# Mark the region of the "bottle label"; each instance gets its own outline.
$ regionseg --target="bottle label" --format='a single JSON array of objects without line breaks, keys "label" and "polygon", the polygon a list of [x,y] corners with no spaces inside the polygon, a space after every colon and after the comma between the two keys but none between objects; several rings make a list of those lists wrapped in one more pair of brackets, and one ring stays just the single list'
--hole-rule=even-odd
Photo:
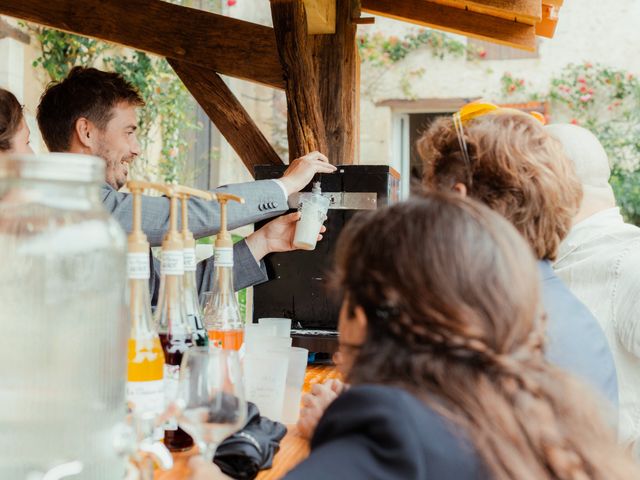
[{"label": "bottle label", "polygon": [[196,258],[195,249],[191,248],[186,248],[188,249],[184,249],[184,271],[196,271]]},{"label": "bottle label", "polygon": [[[155,417],[159,416],[164,410],[165,406],[164,393],[164,384],[163,380],[156,380],[158,381],[127,382],[126,387],[126,398],[134,414],[144,417],[148,415]],[[163,428],[153,428],[153,440],[161,440],[163,437]]]},{"label": "bottle label", "polygon": [[150,261],[148,253],[127,253],[127,261],[128,279],[139,279],[148,280],[150,277],[150,267],[149,265]]},{"label": "bottle label", "polygon": [[[164,389],[165,407],[169,407],[169,405],[177,400],[179,385],[179,380],[180,366],[176,365],[172,365],[164,364]],[[168,419],[164,426],[164,430],[177,430],[178,426],[177,419],[174,417]]]},{"label": "bottle label", "polygon": [[161,273],[164,275],[184,275],[184,255],[182,251],[166,251],[162,253],[162,260]]},{"label": "bottle label", "polygon": [[217,247],[214,252],[214,258],[215,266],[233,267],[233,247]]}]

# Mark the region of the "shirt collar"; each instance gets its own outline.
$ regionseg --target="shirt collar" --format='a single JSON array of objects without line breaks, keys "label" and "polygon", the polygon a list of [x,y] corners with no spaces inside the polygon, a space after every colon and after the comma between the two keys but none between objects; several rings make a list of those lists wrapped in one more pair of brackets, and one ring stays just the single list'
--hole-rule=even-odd
[{"label": "shirt collar", "polygon": [[572,227],[568,235],[559,247],[557,263],[570,254],[583,243],[594,238],[605,234],[612,225],[620,225],[625,223],[618,207],[614,207],[606,209],[592,215],[581,221]]}]

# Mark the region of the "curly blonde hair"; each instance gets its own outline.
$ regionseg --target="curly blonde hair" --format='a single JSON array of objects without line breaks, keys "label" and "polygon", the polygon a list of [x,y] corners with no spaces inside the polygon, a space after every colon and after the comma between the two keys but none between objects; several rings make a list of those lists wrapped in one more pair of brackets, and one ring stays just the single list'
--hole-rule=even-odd
[{"label": "curly blonde hair", "polygon": [[446,117],[436,120],[417,142],[417,150],[424,163],[423,185],[440,190],[451,190],[457,184],[465,184],[468,195],[484,203],[507,218],[527,240],[539,259],[555,260],[560,242],[567,236],[574,216],[578,211],[582,197],[582,188],[570,160],[564,153],[561,144],[549,134],[535,118],[520,112],[504,110],[500,113],[481,116],[465,124],[463,130],[469,156],[469,166],[465,162],[452,118]]}]

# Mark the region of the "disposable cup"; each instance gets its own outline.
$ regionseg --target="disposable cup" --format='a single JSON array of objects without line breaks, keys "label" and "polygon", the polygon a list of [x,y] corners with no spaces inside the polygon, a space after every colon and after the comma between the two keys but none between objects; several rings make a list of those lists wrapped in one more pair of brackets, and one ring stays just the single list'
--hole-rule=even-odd
[{"label": "disposable cup", "polygon": [[303,348],[296,347],[292,347],[289,352],[289,359],[288,368],[283,406],[282,421],[286,424],[294,424],[298,421],[300,410],[300,402],[308,358],[308,350]]},{"label": "disposable cup", "polygon": [[300,205],[299,209],[301,216],[296,226],[294,237],[293,245],[297,248],[305,250],[314,250],[317,242],[317,237],[323,224],[327,217],[326,216],[330,202],[330,199],[319,194],[311,193],[302,193],[300,196]]},{"label": "disposable cup", "polygon": [[288,350],[292,344],[292,340],[289,336],[288,338],[276,336],[270,336],[266,335],[262,336],[255,336],[245,337],[245,347],[247,353],[264,353],[278,351],[276,352],[284,351],[288,352]]},{"label": "disposable cup", "polygon": [[290,337],[291,329],[291,319],[285,318],[260,318],[258,321],[259,325],[272,326],[276,328],[276,336],[286,337]]},{"label": "disposable cup", "polygon": [[256,404],[261,414],[275,421],[282,421],[283,408],[289,357],[285,351],[273,352],[247,353],[244,358],[245,387],[247,400]]}]

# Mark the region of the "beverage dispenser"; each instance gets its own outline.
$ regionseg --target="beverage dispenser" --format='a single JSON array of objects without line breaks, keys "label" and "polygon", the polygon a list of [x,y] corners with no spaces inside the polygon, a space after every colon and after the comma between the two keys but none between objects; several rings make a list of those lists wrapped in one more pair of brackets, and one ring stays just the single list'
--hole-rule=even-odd
[{"label": "beverage dispenser", "polygon": [[[395,170],[387,166],[359,165],[342,165],[335,173],[317,175],[315,180],[320,180],[322,195],[330,200],[326,224],[327,230],[322,241],[318,242],[314,250],[308,251],[303,250],[270,254],[265,259],[270,281],[254,287],[254,321],[267,317],[283,317],[292,319],[292,336],[295,344],[315,352],[333,352],[337,347],[337,325],[339,306],[327,295],[325,277],[332,265],[333,255],[338,237],[345,223],[357,212],[381,207],[399,200],[400,176]],[[255,180],[280,178],[287,166],[255,166]],[[298,209],[299,193],[289,197],[289,208]],[[313,189],[310,183],[303,191],[308,192]],[[257,229],[267,222],[256,224]]]},{"label": "beverage dispenser", "polygon": [[52,154],[24,156],[0,156],[0,325],[3,331],[0,340],[0,479],[42,478],[46,472],[54,471],[84,480],[110,480],[123,478],[125,461],[117,449],[127,443],[121,438],[126,412],[125,399],[128,323],[125,294],[126,278],[126,244],[124,232],[102,207],[100,189],[105,177],[103,160],[79,155]]}]

